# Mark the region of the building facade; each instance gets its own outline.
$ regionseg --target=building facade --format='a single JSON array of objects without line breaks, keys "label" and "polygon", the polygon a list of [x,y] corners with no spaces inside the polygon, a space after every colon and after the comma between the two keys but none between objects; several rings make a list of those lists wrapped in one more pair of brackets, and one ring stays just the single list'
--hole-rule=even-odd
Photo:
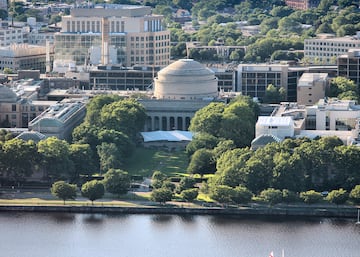
[{"label": "building facade", "polygon": [[28,34],[30,29],[28,26],[20,27],[15,27],[9,26],[9,22],[7,21],[0,20],[0,45],[1,47],[6,46],[8,46],[12,44],[20,44],[27,43],[28,41]]},{"label": "building facade", "polygon": [[96,5],[92,8],[73,8],[70,15],[62,17],[62,30],[55,34],[55,60],[68,60],[75,61],[76,65],[99,64],[121,64],[126,67],[130,67],[136,64],[145,65],[165,66],[169,64],[170,60],[170,32],[163,27],[163,16],[151,14],[151,8],[146,6],[102,4]]},{"label": "building facade", "polygon": [[329,79],[327,73],[304,73],[300,78],[298,83],[297,92],[297,103],[300,105],[312,105],[318,102],[319,100],[324,98],[326,89],[329,87]]},{"label": "building facade", "polygon": [[292,8],[302,10],[306,10],[311,8],[315,8],[319,6],[320,0],[285,0],[286,5]]},{"label": "building facade", "polygon": [[337,57],[341,55],[346,54],[350,49],[355,48],[360,48],[360,35],[359,33],[355,36],[335,37],[332,35],[326,34],[320,35],[316,38],[306,39],[304,41],[304,57],[308,59],[311,63],[332,64],[336,64]]},{"label": "building facade", "polygon": [[352,80],[359,86],[360,84],[360,49],[350,49],[347,54],[342,55],[338,57],[337,61],[338,69],[338,74],[336,75],[340,76],[345,77]]},{"label": "building facade", "polygon": [[[47,49],[45,46],[41,46],[25,44],[14,44],[4,47],[0,47],[0,70],[5,70],[3,69],[8,68],[14,71],[21,70],[40,70],[41,73],[45,73],[46,69],[46,65],[51,65],[54,55],[53,49],[49,49],[48,57],[47,56]],[[47,61],[47,59],[48,58],[51,60]]]}]

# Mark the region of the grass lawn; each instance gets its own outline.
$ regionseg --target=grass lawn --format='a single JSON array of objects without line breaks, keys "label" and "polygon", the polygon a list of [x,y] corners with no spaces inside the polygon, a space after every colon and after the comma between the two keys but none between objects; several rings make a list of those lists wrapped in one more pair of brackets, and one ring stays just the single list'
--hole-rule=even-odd
[{"label": "grass lawn", "polygon": [[168,176],[181,176],[186,175],[186,170],[188,163],[188,158],[185,152],[183,151],[168,152],[154,149],[140,148],[136,148],[136,149],[132,157],[126,162],[124,169],[130,173],[128,174],[150,177],[155,170],[160,171]]}]

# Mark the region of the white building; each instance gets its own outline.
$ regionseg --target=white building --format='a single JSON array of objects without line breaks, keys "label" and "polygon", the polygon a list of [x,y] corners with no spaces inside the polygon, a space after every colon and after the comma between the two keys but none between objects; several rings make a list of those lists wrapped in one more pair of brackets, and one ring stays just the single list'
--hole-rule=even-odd
[{"label": "white building", "polygon": [[360,33],[356,33],[358,34],[354,36],[336,37],[331,34],[321,34],[316,38],[305,39],[304,44],[304,57],[309,59],[312,63],[318,62],[324,64],[336,64],[336,58],[340,55],[347,53],[349,49],[354,48],[360,48]]},{"label": "white building", "polygon": [[272,135],[280,139],[284,139],[288,137],[293,137],[294,135],[294,122],[292,118],[288,116],[284,117],[270,116],[259,116],[258,120],[256,124],[256,133],[255,137],[257,138],[262,135]]}]

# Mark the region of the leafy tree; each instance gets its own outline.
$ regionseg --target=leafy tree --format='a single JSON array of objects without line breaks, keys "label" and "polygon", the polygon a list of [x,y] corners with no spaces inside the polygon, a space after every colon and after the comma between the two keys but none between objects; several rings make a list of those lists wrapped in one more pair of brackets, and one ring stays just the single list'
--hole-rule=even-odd
[{"label": "leafy tree", "polygon": [[334,161],[334,166],[336,167],[336,171],[333,171],[333,187],[337,186],[338,187],[343,187],[349,190],[355,186],[360,183],[360,175],[357,168],[360,163],[360,149],[356,146],[339,146],[334,149],[335,154]]},{"label": "leafy tree", "polygon": [[198,194],[198,189],[196,188],[192,188],[184,190],[183,190],[180,195],[181,198],[188,202],[190,202],[197,198]]},{"label": "leafy tree", "polygon": [[96,170],[96,167],[94,163],[92,158],[93,154],[89,144],[71,144],[69,147],[69,157],[73,163],[74,165],[74,169],[73,178],[74,180],[78,178],[80,174],[89,175],[93,174]]},{"label": "leafy tree", "polygon": [[216,160],[218,160],[222,154],[229,150],[235,149],[236,147],[233,141],[231,140],[221,140],[213,150],[214,158]]},{"label": "leafy tree", "polygon": [[272,205],[279,203],[282,201],[282,191],[277,189],[271,188],[270,188],[263,190],[260,194],[260,198],[269,203]]},{"label": "leafy tree", "polygon": [[167,180],[167,176],[163,173],[160,171],[155,171],[152,176],[151,182],[151,186],[156,189],[158,189],[162,187],[164,182]]},{"label": "leafy tree", "polygon": [[61,140],[55,137],[50,137],[44,140],[43,140],[38,143],[38,152],[42,161],[42,166],[47,173],[47,175],[51,180],[55,180],[61,178],[65,179],[66,178],[73,177],[74,169],[74,165],[70,158],[70,153],[69,144],[65,140]]},{"label": "leafy tree", "polygon": [[351,191],[349,196],[352,201],[354,201],[354,202],[359,204],[360,202],[360,185],[356,185]]},{"label": "leafy tree", "polygon": [[287,203],[296,202],[298,199],[298,194],[287,189],[283,189],[282,192],[282,198],[285,203]]},{"label": "leafy tree", "polygon": [[251,201],[253,195],[252,192],[245,187],[243,186],[238,186],[234,188],[235,192],[235,193],[232,199],[235,203],[239,204],[243,204],[247,203]]},{"label": "leafy tree", "polygon": [[63,200],[64,205],[65,205],[65,201],[69,199],[75,199],[76,195],[77,188],[75,184],[71,184],[67,183],[64,181],[58,181],[54,183],[53,183],[51,188],[51,192],[54,196],[59,198]]},{"label": "leafy tree", "polygon": [[193,155],[197,150],[202,149],[212,149],[218,144],[219,140],[216,136],[206,133],[196,133],[193,138],[191,142],[187,145],[186,150],[186,151],[188,155],[189,156]]},{"label": "leafy tree", "polygon": [[246,163],[249,159],[253,153],[249,148],[235,148],[237,149],[230,150],[226,152],[218,159],[217,164],[217,170],[214,176],[211,181],[213,186],[220,185],[226,185],[231,187],[235,187],[241,184],[246,184],[247,178],[246,167]]},{"label": "leafy tree", "polygon": [[108,143],[104,142],[97,146],[97,151],[100,161],[100,169],[103,173],[110,169],[114,169],[121,168],[123,164],[121,161],[123,158],[120,153],[119,149],[117,147],[114,143]]},{"label": "leafy tree", "polygon": [[341,188],[338,190],[332,190],[325,199],[332,203],[335,203],[336,205],[343,204],[347,201],[349,195],[348,195],[347,191]]},{"label": "leafy tree", "polygon": [[340,76],[331,80],[330,88],[330,92],[327,93],[328,96],[333,97],[337,97],[342,99],[352,93],[349,92],[351,92],[355,95],[357,95],[358,90],[357,87],[353,81],[344,77],[340,77]]},{"label": "leafy tree", "polygon": [[213,153],[211,150],[205,149],[201,149],[197,150],[192,156],[189,164],[187,170],[188,173],[193,174],[201,174],[201,175],[213,173],[216,171],[216,167],[214,158]]},{"label": "leafy tree", "polygon": [[101,125],[99,117],[100,117],[100,113],[101,113],[104,106],[120,100],[122,99],[120,96],[116,95],[100,95],[91,99],[91,100],[87,105],[86,109],[87,109],[85,120],[85,124],[86,123],[90,125],[100,126]]},{"label": "leafy tree", "polygon": [[103,197],[105,192],[104,184],[101,182],[97,180],[93,180],[87,182],[82,185],[81,190],[82,196],[83,196],[89,199],[92,203],[93,206],[93,201],[94,201]]},{"label": "leafy tree", "polygon": [[186,176],[181,178],[179,184],[178,184],[176,189],[176,193],[180,193],[185,190],[194,188],[194,186],[196,182],[194,178],[189,176]]},{"label": "leafy tree", "polygon": [[165,204],[166,202],[171,200],[173,196],[173,192],[169,189],[164,187],[160,188],[159,188],[152,191],[150,199],[153,201],[158,202],[162,204]]},{"label": "leafy tree", "polygon": [[136,134],[142,130],[144,126],[146,116],[144,107],[138,102],[134,99],[125,99],[120,101],[114,102],[103,107],[100,114],[100,119],[102,127],[108,129],[113,129],[122,132],[126,135],[133,139],[135,138]]},{"label": "leafy tree", "polygon": [[265,103],[279,103],[281,99],[280,96],[279,88],[271,84],[269,84],[266,89],[263,101]]},{"label": "leafy tree", "polygon": [[9,178],[15,182],[20,182],[32,174],[35,164],[38,160],[37,149],[36,144],[32,141],[24,141],[20,139],[15,138],[4,142],[2,146],[2,158],[1,162],[4,170]]},{"label": "leafy tree", "polygon": [[220,203],[230,203],[234,200],[232,200],[234,197],[236,193],[234,188],[224,185],[219,185],[214,188],[211,191],[210,197],[214,200]]},{"label": "leafy tree", "polygon": [[322,200],[322,196],[321,193],[317,192],[313,190],[308,190],[310,191],[302,192],[300,193],[300,197],[305,203],[310,204],[317,203],[321,201]]},{"label": "leafy tree", "polygon": [[110,193],[118,195],[125,194],[127,193],[130,187],[130,177],[128,173],[120,169],[110,169],[109,171],[104,174],[104,180],[103,180],[105,188]]}]

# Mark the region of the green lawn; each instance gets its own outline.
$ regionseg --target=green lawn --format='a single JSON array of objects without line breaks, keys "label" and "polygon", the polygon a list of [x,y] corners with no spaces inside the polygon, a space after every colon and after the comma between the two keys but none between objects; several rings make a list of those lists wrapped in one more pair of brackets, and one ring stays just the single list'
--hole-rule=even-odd
[{"label": "green lawn", "polygon": [[154,171],[158,170],[169,176],[185,175],[188,162],[188,157],[184,151],[179,151],[169,152],[153,149],[141,148],[137,148],[132,156],[125,165],[124,170],[128,171],[130,174],[135,175],[147,176],[150,177]]}]

